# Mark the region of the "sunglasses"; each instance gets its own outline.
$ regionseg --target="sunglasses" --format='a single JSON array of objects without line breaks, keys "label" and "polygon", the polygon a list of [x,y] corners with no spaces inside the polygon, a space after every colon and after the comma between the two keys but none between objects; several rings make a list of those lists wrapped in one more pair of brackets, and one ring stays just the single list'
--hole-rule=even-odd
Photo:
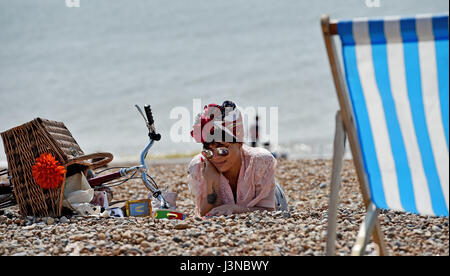
[{"label": "sunglasses", "polygon": [[212,150],[204,150],[202,151],[202,155],[208,159],[212,159],[214,156],[216,154],[220,156],[226,156],[230,153],[229,152],[228,148],[224,147],[220,147]]}]

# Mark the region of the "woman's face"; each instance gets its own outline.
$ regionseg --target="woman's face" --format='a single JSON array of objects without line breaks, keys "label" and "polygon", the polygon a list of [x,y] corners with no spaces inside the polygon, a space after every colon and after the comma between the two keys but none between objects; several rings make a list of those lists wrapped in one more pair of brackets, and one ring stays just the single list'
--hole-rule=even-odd
[{"label": "woman's face", "polygon": [[[226,172],[235,166],[240,166],[240,153],[242,145],[241,143],[214,142],[204,147],[205,150],[210,150],[214,152],[213,157],[208,159],[217,169],[218,171],[222,173]],[[228,151],[228,155],[224,156],[218,154],[218,148],[226,148]]]}]

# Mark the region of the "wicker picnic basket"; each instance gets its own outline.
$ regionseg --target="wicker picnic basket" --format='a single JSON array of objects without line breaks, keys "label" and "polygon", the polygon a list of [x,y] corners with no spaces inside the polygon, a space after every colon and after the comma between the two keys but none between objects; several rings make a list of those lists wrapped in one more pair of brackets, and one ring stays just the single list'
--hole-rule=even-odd
[{"label": "wicker picnic basket", "polygon": [[[62,122],[53,121],[40,118],[34,120],[1,133],[8,164],[8,168],[15,197],[19,207],[19,211],[22,216],[56,217],[61,215],[65,176],[75,170],[85,170],[103,166],[110,162],[113,158],[112,154],[108,153],[97,153],[85,155],[69,131]],[[54,156],[57,161],[67,170],[62,183],[59,187],[52,189],[45,189],[38,185],[35,180],[32,173],[32,167],[36,163],[36,159],[43,153],[48,153]]]}]

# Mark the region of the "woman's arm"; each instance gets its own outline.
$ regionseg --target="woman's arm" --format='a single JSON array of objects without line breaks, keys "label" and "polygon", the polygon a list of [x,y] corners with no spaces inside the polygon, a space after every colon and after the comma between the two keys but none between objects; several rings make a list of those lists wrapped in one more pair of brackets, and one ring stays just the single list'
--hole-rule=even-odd
[{"label": "woman's arm", "polygon": [[201,216],[205,216],[210,210],[222,204],[222,200],[218,192],[219,191],[220,175],[216,168],[212,165],[208,160],[203,161],[202,174],[206,182],[206,197],[202,197],[200,201],[200,205],[199,207]]},{"label": "woman's arm", "polygon": [[[200,209],[200,214],[201,216],[205,216],[210,210],[220,205],[221,200],[220,197],[216,191],[218,190],[218,186],[220,179],[210,179],[212,180],[207,180],[207,196],[201,198],[199,209]],[[215,187],[214,189],[212,188]]]},{"label": "woman's arm", "polygon": [[261,207],[248,207],[240,205],[234,204],[225,204],[227,205],[222,205],[212,209],[212,210],[207,213],[208,216],[219,216],[223,215],[228,216],[232,214],[238,214],[252,212],[257,210],[264,211],[262,210],[273,211],[274,209],[275,208]]}]

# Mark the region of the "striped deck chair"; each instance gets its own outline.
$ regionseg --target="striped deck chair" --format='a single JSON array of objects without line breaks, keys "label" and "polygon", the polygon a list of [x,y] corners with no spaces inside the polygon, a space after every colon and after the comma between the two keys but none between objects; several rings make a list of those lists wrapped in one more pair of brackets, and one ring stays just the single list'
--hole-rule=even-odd
[{"label": "striped deck chair", "polygon": [[[333,166],[331,178],[327,236],[327,255],[335,255],[336,227],[336,216],[338,204],[338,194],[345,143],[348,138],[367,212],[352,251],[353,256],[364,254],[366,245],[372,235],[380,250],[381,255],[387,254],[378,220],[379,209],[389,209],[434,216],[448,216],[449,212],[449,35],[448,14],[444,15],[426,15],[407,18],[359,19],[348,21],[331,21],[327,15],[322,17],[322,28],[340,108],[336,116],[336,128],[334,144]],[[340,40],[342,55],[338,57],[336,43]]]}]

